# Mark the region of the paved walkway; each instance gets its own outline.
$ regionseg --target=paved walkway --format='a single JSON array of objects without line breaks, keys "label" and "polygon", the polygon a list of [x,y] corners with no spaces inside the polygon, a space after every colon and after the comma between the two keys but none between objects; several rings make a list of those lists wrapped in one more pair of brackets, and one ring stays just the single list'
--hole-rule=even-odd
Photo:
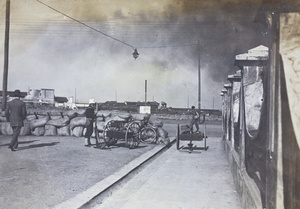
[{"label": "paved walkway", "polygon": [[235,209],[242,208],[238,195],[235,190],[232,175],[229,169],[228,162],[224,154],[222,144],[219,138],[210,138],[208,142],[209,149],[206,151],[195,151],[190,154],[188,151],[182,150],[178,151],[174,145],[160,157],[148,166],[120,189],[114,192],[100,204],[92,206],[93,209],[142,209],[167,209],[193,209],[204,208],[227,209]]}]

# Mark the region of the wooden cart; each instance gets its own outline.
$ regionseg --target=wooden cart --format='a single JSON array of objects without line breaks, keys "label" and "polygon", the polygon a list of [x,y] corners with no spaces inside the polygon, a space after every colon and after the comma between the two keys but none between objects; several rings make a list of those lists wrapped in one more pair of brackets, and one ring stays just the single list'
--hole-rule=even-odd
[{"label": "wooden cart", "polygon": [[[196,133],[198,132],[191,133],[190,129],[189,129],[188,125],[179,125],[178,123],[177,132],[176,144],[177,150],[185,149],[189,150],[189,154],[190,153],[194,150],[203,150],[208,151],[206,150],[210,147],[206,144],[207,135],[206,134],[206,126],[204,126],[204,130],[203,134],[202,132]],[[200,142],[204,145],[202,146],[197,146],[200,144],[197,142]],[[190,142],[188,144],[184,143],[181,144],[181,142]],[[193,143],[194,141],[194,145]]]},{"label": "wooden cart", "polygon": [[134,122],[120,121],[111,120],[110,122],[109,120],[105,126],[103,136],[104,142],[104,146],[102,146],[102,148],[107,147],[114,145],[119,141],[117,140],[124,140],[129,149],[135,148],[139,145],[140,141],[139,132],[140,134],[140,126],[138,122]]}]

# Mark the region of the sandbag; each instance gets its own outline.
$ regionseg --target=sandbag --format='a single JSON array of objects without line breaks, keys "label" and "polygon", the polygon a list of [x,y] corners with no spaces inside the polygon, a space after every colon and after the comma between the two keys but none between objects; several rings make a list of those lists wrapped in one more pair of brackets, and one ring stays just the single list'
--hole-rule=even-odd
[{"label": "sandbag", "polygon": [[27,115],[26,120],[31,121],[35,119],[36,119],[38,118],[34,115]]},{"label": "sandbag", "polygon": [[133,120],[138,120],[140,121],[145,120],[149,120],[149,119],[151,115],[149,114],[132,114]]},{"label": "sandbag", "polygon": [[56,136],[57,134],[57,130],[56,126],[52,125],[50,125],[46,124],[45,127],[45,132],[44,136]]},{"label": "sandbag", "polygon": [[31,131],[30,122],[26,120],[23,121],[24,125],[21,129],[20,135],[23,136],[31,135]]},{"label": "sandbag", "polygon": [[30,121],[30,125],[32,131],[33,130],[37,127],[42,127],[42,126],[44,127],[49,120],[50,118],[48,115],[44,117],[39,117],[38,119],[34,119]]},{"label": "sandbag", "polygon": [[157,142],[157,144],[169,144],[170,142],[170,141],[169,137],[163,138],[165,137],[158,137]]},{"label": "sandbag", "polygon": [[149,123],[154,126],[157,127],[163,127],[163,123],[162,120],[156,118],[152,118],[152,116],[149,120]]},{"label": "sandbag", "polygon": [[133,116],[129,113],[126,113],[120,112],[115,114],[120,118],[127,120],[131,117]]},{"label": "sandbag", "polygon": [[75,117],[77,118],[72,118],[74,119],[70,120],[70,128],[71,130],[76,127],[78,126],[82,126],[85,127],[87,119],[86,117]]},{"label": "sandbag", "polygon": [[77,111],[78,117],[85,117],[85,109],[78,109]]},{"label": "sandbag", "polygon": [[43,136],[45,133],[45,127],[44,126],[41,126],[37,127],[33,128],[35,129],[31,129],[31,134],[35,136]]},{"label": "sandbag", "polygon": [[117,121],[121,121],[125,122],[127,120],[123,118],[122,118],[117,115],[113,115],[110,117],[106,118],[105,122],[106,121],[111,121],[112,120]]},{"label": "sandbag", "polygon": [[75,115],[79,117],[81,117],[85,116],[85,109],[79,109],[75,110],[71,110],[66,113],[66,114],[69,118]]},{"label": "sandbag", "polygon": [[70,119],[68,120],[70,120],[74,118],[78,117],[78,113],[76,112],[73,113],[69,115],[66,116]]},{"label": "sandbag", "polygon": [[4,117],[0,116],[0,122],[7,122],[6,117]]},{"label": "sandbag", "polygon": [[167,138],[168,136],[168,132],[162,128],[160,126],[157,130],[157,136],[160,137]]},{"label": "sandbag", "polygon": [[3,135],[12,135],[13,133],[13,131],[11,127],[9,122],[1,122],[0,125],[0,131],[2,134]]},{"label": "sandbag", "polygon": [[[9,122],[1,122],[0,125],[0,134],[5,135],[12,135],[13,133],[12,127],[11,126]],[[20,135],[23,136],[27,135],[31,135],[31,131],[29,122],[26,120],[24,120],[24,125],[21,129]]]},{"label": "sandbag", "polygon": [[84,127],[82,126],[78,126],[74,127],[74,128],[70,130],[71,134],[71,136],[80,137],[84,136],[83,135],[83,133]]},{"label": "sandbag", "polygon": [[111,112],[107,111],[98,111],[96,115],[96,117],[102,117],[106,118],[111,116]]},{"label": "sandbag", "polygon": [[65,118],[60,117],[58,118],[54,118],[50,120],[45,124],[47,125],[51,125],[57,127],[63,127],[67,125],[70,121],[68,117],[63,117]]},{"label": "sandbag", "polygon": [[60,128],[57,128],[57,135],[60,136],[70,136],[70,125],[69,124],[65,126]]},{"label": "sandbag", "polygon": [[100,131],[104,131],[104,130],[106,123],[103,121],[98,121],[97,119],[97,130]]}]

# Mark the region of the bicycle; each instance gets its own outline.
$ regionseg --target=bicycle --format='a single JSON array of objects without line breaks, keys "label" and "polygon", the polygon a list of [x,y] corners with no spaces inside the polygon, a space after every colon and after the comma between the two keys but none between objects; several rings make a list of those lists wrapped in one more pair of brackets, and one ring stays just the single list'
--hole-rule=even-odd
[{"label": "bicycle", "polygon": [[143,119],[141,126],[141,128],[139,132],[139,138],[140,138],[142,142],[147,143],[157,143],[157,138],[158,140],[157,133],[157,129],[159,129],[155,126],[151,125],[148,121],[144,120]]}]

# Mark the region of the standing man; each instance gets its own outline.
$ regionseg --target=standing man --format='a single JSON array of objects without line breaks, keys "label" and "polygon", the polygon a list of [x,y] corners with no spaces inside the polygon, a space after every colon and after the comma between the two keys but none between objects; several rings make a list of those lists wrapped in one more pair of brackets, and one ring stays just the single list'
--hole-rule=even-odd
[{"label": "standing man", "polygon": [[195,106],[192,106],[192,109],[190,114],[192,114],[192,118],[190,122],[190,130],[192,134],[193,132],[193,127],[195,124],[196,130],[197,128],[197,133],[199,133],[199,114],[197,110],[196,111]]},{"label": "standing man", "polygon": [[11,101],[7,103],[7,108],[6,106],[5,114],[7,122],[10,122],[11,128],[12,126],[13,132],[12,139],[10,144],[9,147],[12,151],[17,151],[18,143],[18,137],[21,131],[21,129],[24,125],[23,121],[25,120],[27,115],[26,106],[24,102],[20,100],[21,93],[19,89],[14,91],[14,96],[15,98]]},{"label": "standing man", "polygon": [[90,146],[91,144],[90,139],[93,132],[93,124],[96,117],[95,113],[94,104],[92,103],[91,102],[85,112],[86,118],[86,131],[84,136],[85,138],[85,146]]}]

